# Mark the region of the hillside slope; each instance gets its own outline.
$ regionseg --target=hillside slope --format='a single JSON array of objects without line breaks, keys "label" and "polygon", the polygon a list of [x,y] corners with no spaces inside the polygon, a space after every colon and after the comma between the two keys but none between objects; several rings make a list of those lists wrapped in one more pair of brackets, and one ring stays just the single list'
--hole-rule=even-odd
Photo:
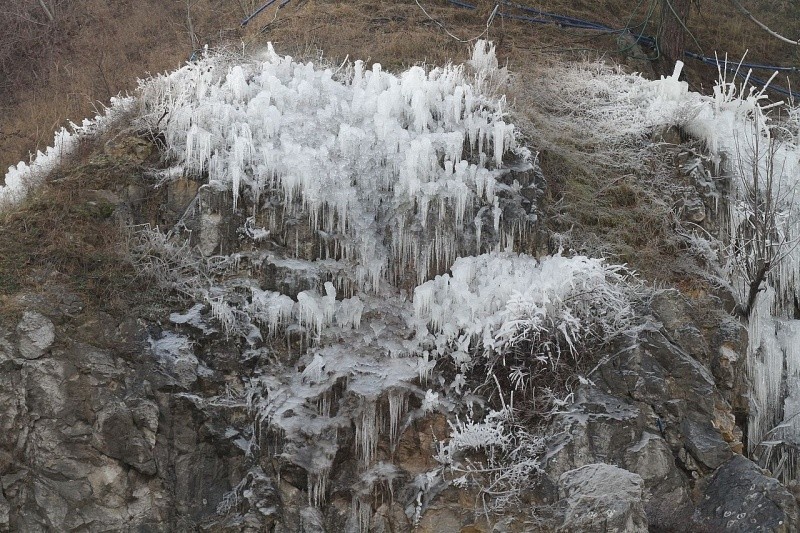
[{"label": "hillside slope", "polygon": [[[411,0],[393,2],[292,0],[278,12],[273,5],[243,27],[239,23],[262,4],[253,1],[193,0],[186,2],[130,2],[115,0],[50,0],[53,22],[35,1],[13,0],[0,16],[5,35],[0,44],[0,168],[5,169],[50,144],[53,132],[70,120],[78,122],[109,101],[110,96],[135,89],[137,78],[177,68],[202,46],[258,46],[272,40],[285,54],[313,56],[322,53],[336,63],[349,55],[379,62],[391,69],[424,61],[440,64],[448,60],[465,60],[470,45],[454,40],[443,28],[463,41],[481,34],[495,4],[486,0],[476,1],[477,10],[462,9],[444,0],[421,2],[434,22]],[[499,57],[519,73],[545,61],[583,56],[603,57],[646,75],[671,73],[672,65],[640,58],[657,58],[657,52],[632,46],[632,35],[657,36],[660,24],[658,0],[634,4],[612,0],[579,3],[558,1],[522,3],[533,8],[630,31],[619,36],[549,24],[534,24],[512,17],[537,17],[505,3],[485,36],[497,42]],[[748,60],[755,63],[795,66],[798,48],[777,40],[737,13],[731,4],[702,0],[694,3],[686,24],[695,38],[687,39],[689,50],[739,60],[748,49]],[[747,5],[758,18],[782,34],[795,39],[800,33],[800,14],[793,3],[780,0],[758,0]],[[686,68],[694,89],[709,91],[716,77],[715,68],[691,61]],[[800,79],[792,79],[794,88],[800,86]],[[756,72],[764,79],[769,72]]]},{"label": "hillside slope", "polygon": [[[770,110],[767,98],[723,80],[712,97],[692,92],[679,71],[657,82],[572,53],[554,59],[531,48],[530,26],[503,21],[489,28],[498,43],[457,44],[412,3],[368,4],[307,1],[262,16],[275,45],[207,51],[175,71],[143,81],[132,98],[115,100],[108,111],[73,134],[60,133],[55,148],[6,174],[0,193],[0,439],[0,531],[596,531],[795,531],[800,525],[797,500],[797,327],[798,215],[796,189],[799,114],[789,106]],[[438,5],[429,13],[478,36],[492,4],[473,11]],[[562,29],[542,27],[537,42],[561,46]],[[295,47],[314,41],[329,47],[324,55]],[[383,66],[355,60],[361,54],[383,59]],[[399,38],[412,22],[421,30]]]}]

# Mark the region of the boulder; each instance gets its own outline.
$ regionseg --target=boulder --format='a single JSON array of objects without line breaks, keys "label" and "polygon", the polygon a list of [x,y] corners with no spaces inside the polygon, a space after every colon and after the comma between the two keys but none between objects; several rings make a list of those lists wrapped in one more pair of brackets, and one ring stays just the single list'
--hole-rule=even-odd
[{"label": "boulder", "polygon": [[753,533],[758,532],[787,533],[797,531],[800,526],[800,512],[796,501],[786,488],[775,479],[765,475],[757,465],[740,455],[735,455],[715,471],[702,494],[699,504],[693,516],[695,531],[707,532]]}]

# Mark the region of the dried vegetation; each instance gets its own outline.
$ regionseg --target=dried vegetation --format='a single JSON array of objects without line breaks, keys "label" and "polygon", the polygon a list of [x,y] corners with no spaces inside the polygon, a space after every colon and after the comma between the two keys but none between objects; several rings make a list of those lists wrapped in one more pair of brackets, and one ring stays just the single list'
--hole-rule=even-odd
[{"label": "dried vegetation", "polygon": [[[184,2],[146,2],[50,0],[51,21],[35,1],[12,0],[0,10],[0,21],[10,30],[0,37],[0,168],[17,161],[50,143],[54,128],[92,114],[92,107],[120,91],[133,90],[136,77],[177,67],[199,46],[239,43],[250,50],[272,40],[279,51],[301,57],[322,57],[335,64],[349,58],[363,58],[397,69],[421,62],[440,63],[465,60],[471,46],[448,37],[439,24],[466,41],[481,34],[495,2],[480,0],[475,11],[456,8],[441,0],[423,0],[430,18],[411,0],[388,2],[313,0],[292,0],[284,8],[270,7],[242,28],[238,22],[262,3],[242,0],[188,0]],[[568,238],[558,243],[632,264],[651,278],[661,278],[661,264],[677,251],[672,232],[672,207],[653,192],[652,175],[668,180],[675,170],[652,156],[632,165],[598,157],[596,139],[575,128],[554,128],[548,115],[568,119],[572,110],[561,97],[558,80],[541,75],[562,59],[605,56],[611,61],[626,64],[629,69],[653,72],[641,52],[620,44],[615,36],[520,22],[498,17],[487,33],[498,45],[498,54],[518,75],[507,96],[521,123],[528,131],[549,184],[544,200],[552,231]],[[35,280],[44,262],[56,271],[82,276],[84,287],[113,302],[112,273],[121,267],[110,247],[116,237],[101,203],[84,209],[92,200],[86,180],[121,178],[117,163],[96,166],[85,159],[64,169],[63,175],[32,196],[18,211],[3,216],[0,292],[7,293]],[[724,49],[737,58],[750,43],[750,59],[782,63],[796,59],[797,49],[763,35],[760,29],[709,0],[698,1],[687,23],[707,53]],[[617,0],[601,3],[526,1],[527,5],[620,27],[646,23],[636,29],[648,34],[656,33],[659,21],[646,18],[645,1],[639,8]],[[800,17],[787,16],[800,8],[778,0],[760,0],[756,8],[764,21],[788,35],[800,34]],[[705,66],[688,73],[695,86],[706,83]]]}]

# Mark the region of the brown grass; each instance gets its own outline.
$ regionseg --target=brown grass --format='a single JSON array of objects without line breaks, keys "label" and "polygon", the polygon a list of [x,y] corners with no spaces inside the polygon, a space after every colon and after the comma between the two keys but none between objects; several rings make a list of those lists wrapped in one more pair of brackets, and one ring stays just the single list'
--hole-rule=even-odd
[{"label": "brown grass", "polygon": [[122,190],[143,171],[141,167],[125,159],[110,157],[102,152],[102,140],[86,142],[47,182],[30,193],[24,201],[0,215],[0,304],[3,313],[8,312],[9,297],[21,292],[39,293],[51,286],[63,287],[80,296],[89,307],[120,314],[130,310],[132,305],[141,305],[160,297],[155,286],[137,275],[125,246],[127,230],[120,224],[115,212],[120,201],[114,197],[113,190]]},{"label": "brown grass", "polygon": [[[79,123],[83,118],[92,116],[116,94],[135,90],[138,78],[179,67],[192,52],[192,43],[187,30],[186,3],[181,1],[142,0],[138,2],[93,0],[69,0],[64,6],[53,26],[35,26],[36,32],[30,38],[38,43],[28,49],[26,54],[17,53],[14,60],[0,63],[0,79],[12,79],[14,84],[0,91],[0,169],[27,159],[29,151],[35,153],[52,143],[54,131],[71,120]],[[238,36],[239,7],[233,3],[210,0],[191,0],[193,27],[200,43],[207,43],[213,46]]]},{"label": "brown grass", "polygon": [[[421,62],[438,63],[463,60],[469,53],[469,45],[452,39],[411,0],[376,1],[293,0],[282,9],[271,8],[260,14],[245,28],[238,26],[242,16],[262,3],[249,0],[189,0],[185,1],[61,0],[56,23],[20,25],[17,18],[13,54],[9,43],[0,64],[0,169],[24,159],[51,143],[53,131],[70,120],[80,121],[115,94],[135,89],[137,78],[180,66],[196,46],[243,42],[252,48],[272,40],[280,52],[306,56],[322,53],[333,61],[341,61],[347,56],[381,63],[388,68],[396,69]],[[585,31],[530,24],[497,17],[487,36],[499,44],[499,55],[515,70],[528,70],[543,57],[575,56],[587,53],[628,64],[634,70],[650,72],[649,62],[632,60],[635,50],[619,50],[623,44],[614,37]],[[797,59],[798,49],[770,37],[752,23],[734,13],[725,1],[698,0],[687,24],[707,54],[726,50],[736,59],[749,47],[751,60],[790,64]],[[522,3],[548,11],[600,22],[616,28],[645,21],[648,1],[634,11],[636,3],[613,0],[592,1],[528,0]],[[495,2],[480,0],[476,11],[455,8],[442,0],[420,0],[429,13],[454,34],[466,40],[481,34]],[[784,0],[760,0],[750,7],[760,18],[788,36],[800,35],[800,6]],[[695,87],[709,87],[716,75],[713,69],[690,64],[689,77]],[[643,28],[646,35],[657,33],[659,9]],[[32,11],[32,15],[43,21],[35,2],[20,3]],[[670,70],[671,66],[657,65],[657,69]],[[523,14],[506,6],[504,11]]]},{"label": "brown grass", "polygon": [[[324,57],[334,64],[347,57],[382,63],[387,69],[399,69],[422,62],[462,61],[469,56],[471,44],[456,41],[421,11],[413,0],[376,1],[293,0],[283,9],[269,8],[242,29],[238,21],[260,3],[248,0],[189,0],[192,36],[185,2],[102,0],[64,0],[57,26],[28,28],[30,45],[25,54],[1,56],[0,89],[0,168],[27,158],[26,153],[47,147],[57,126],[93,114],[93,107],[119,92],[135,89],[137,77],[181,66],[197,44],[242,46],[251,51],[272,40],[279,52],[304,57]],[[36,192],[20,209],[3,217],[0,233],[0,294],[36,285],[47,272],[73,276],[78,288],[111,303],[122,290],[118,281],[131,275],[114,246],[121,236],[102,204],[92,204],[85,181],[95,171],[115,176],[115,169],[84,162],[65,168],[63,178]],[[669,210],[646,192],[649,186],[638,179],[624,180],[597,197],[595,190],[620,176],[587,170],[566,155],[545,151],[540,156],[548,178],[556,230],[574,229],[585,249],[608,253],[619,260],[635,263],[644,253],[654,267],[672,252],[666,218]],[[524,23],[498,17],[486,35],[497,43],[499,58],[524,77],[532,77],[549,62],[592,56],[626,64],[629,69],[653,73],[651,62],[641,59],[642,51],[626,50],[616,37],[591,32]],[[777,41],[727,7],[726,3],[698,0],[687,24],[707,54],[724,49],[737,58],[750,46],[749,60],[789,64],[797,59],[798,49]],[[632,14],[634,4],[620,0],[589,1],[525,0],[529,6],[621,27],[630,19],[634,25],[644,20],[645,5]],[[480,0],[477,11],[454,8],[442,0],[420,0],[431,16],[463,40],[481,35],[495,2]],[[780,32],[793,37],[800,35],[800,6],[782,0],[760,0],[752,5],[753,12]],[[688,76],[693,85],[708,87],[716,72],[689,62]],[[657,13],[642,30],[653,35],[658,27]],[[536,98],[519,98],[519,106],[536,106]]]}]

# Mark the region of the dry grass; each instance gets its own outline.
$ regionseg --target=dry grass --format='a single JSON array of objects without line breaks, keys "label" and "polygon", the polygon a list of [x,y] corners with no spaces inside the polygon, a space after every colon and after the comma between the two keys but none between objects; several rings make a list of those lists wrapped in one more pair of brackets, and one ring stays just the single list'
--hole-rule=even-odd
[{"label": "dry grass", "polygon": [[[305,56],[323,53],[332,61],[341,61],[347,56],[381,63],[392,70],[421,62],[440,63],[450,60],[460,61],[469,54],[469,45],[452,39],[437,24],[426,17],[413,0],[376,1],[293,0],[282,9],[268,8],[243,29],[238,25],[243,16],[262,3],[249,0],[190,0],[167,2],[148,0],[133,3],[120,0],[64,0],[56,27],[34,25],[28,30],[28,48],[0,64],[0,79],[14,80],[13,87],[0,87],[0,168],[27,158],[27,154],[50,144],[53,131],[70,120],[79,121],[115,94],[134,89],[138,77],[180,66],[199,44],[243,43],[254,48],[271,39],[281,52]],[[649,62],[631,58],[638,52],[628,49],[614,37],[592,32],[525,23],[497,17],[487,35],[497,43],[500,57],[516,70],[528,70],[543,57],[562,57],[588,53],[626,64],[633,70],[651,72]],[[687,24],[707,54],[724,50],[737,59],[749,46],[751,59],[790,64],[798,59],[798,48],[782,43],[732,11],[725,2],[698,0]],[[643,23],[644,34],[656,34],[659,10],[647,20],[648,1],[640,5],[620,0],[587,1],[525,0],[525,5],[619,27]],[[456,8],[441,0],[420,0],[431,16],[464,40],[481,34],[495,2],[480,0],[476,11]],[[766,22],[791,37],[800,34],[800,6],[784,0],[760,0],[751,8]],[[694,86],[709,87],[715,75],[712,69],[696,65],[688,71]],[[657,70],[671,67],[657,64]],[[508,12],[523,13],[507,7]]]},{"label": "dry grass", "polygon": [[[38,48],[23,62],[1,63],[6,75],[14,70],[17,88],[0,93],[0,169],[51,143],[53,131],[68,119],[78,120],[93,113],[93,106],[119,92],[134,89],[138,77],[180,66],[198,43],[214,46],[234,42],[253,50],[272,40],[279,52],[304,57],[321,56],[336,64],[346,57],[382,63],[388,69],[398,69],[422,62],[439,63],[467,59],[472,44],[457,42],[422,12],[413,0],[387,2],[316,0],[293,0],[284,9],[268,8],[243,29],[238,26],[242,16],[261,3],[248,0],[192,0],[177,2],[146,0],[136,2],[91,0],[66,2],[74,11],[62,21],[63,31],[47,33],[46,47]],[[107,168],[85,166],[86,161],[61,173],[71,179],[50,184],[30,198],[20,210],[5,215],[0,232],[0,293],[35,286],[46,271],[72,275],[80,288],[111,302],[120,288],[113,279],[123,279],[119,251],[112,248],[121,236],[102,206],[92,206],[81,182],[95,171],[115,174]],[[586,167],[580,149],[553,151],[532,137],[535,148],[544,148],[540,158],[550,184],[546,203],[558,232],[572,229],[573,244],[657,271],[658,264],[674,252],[668,229],[669,208],[648,192],[649,185],[635,172],[620,181],[620,172]],[[651,63],[612,36],[497,18],[486,35],[498,45],[498,56],[524,79],[534,77],[550,63],[589,56],[626,64],[629,69],[653,73]],[[736,58],[750,45],[750,59],[789,64],[797,59],[798,49],[781,43],[718,2],[698,0],[688,25],[706,53],[726,49]],[[525,0],[526,5],[619,27],[644,21],[646,2],[635,13],[633,4],[619,0],[589,1]],[[480,0],[477,11],[454,8],[442,0],[420,0],[430,15],[463,40],[482,34],[494,1]],[[800,7],[782,0],[761,0],[751,8],[767,23],[789,36],[800,35]],[[520,98],[524,83],[508,96],[523,115],[536,113],[537,99],[548,99],[548,94],[537,94],[535,99]],[[689,77],[695,86],[707,86],[715,73],[710,69],[689,63]],[[657,15],[642,28],[645,34],[655,34],[658,26]]]},{"label": "dry grass", "polygon": [[128,312],[132,307],[160,297],[155,286],[138,276],[131,262],[125,246],[127,230],[121,225],[115,211],[120,202],[113,191],[120,190],[142,173],[142,167],[128,160],[108,156],[102,152],[103,141],[86,141],[72,158],[43,185],[32,191],[20,205],[0,215],[0,305],[0,312],[6,314],[11,296],[17,293],[47,291],[50,286],[64,287],[79,296],[90,307],[117,314]]},{"label": "dry grass", "polygon": [[[41,28],[42,35],[33,35],[41,42],[27,55],[18,54],[18,61],[3,63],[0,78],[13,79],[15,84],[0,92],[0,169],[28,158],[28,152],[35,153],[52,143],[54,131],[71,120],[77,122],[92,115],[114,95],[135,90],[139,77],[176,68],[188,59],[193,47],[188,31],[186,2],[153,0],[130,2],[119,0],[71,0],[64,9],[55,29]],[[191,0],[192,25],[198,41],[214,46],[224,41],[238,38],[239,7],[232,3],[213,0]]]}]

